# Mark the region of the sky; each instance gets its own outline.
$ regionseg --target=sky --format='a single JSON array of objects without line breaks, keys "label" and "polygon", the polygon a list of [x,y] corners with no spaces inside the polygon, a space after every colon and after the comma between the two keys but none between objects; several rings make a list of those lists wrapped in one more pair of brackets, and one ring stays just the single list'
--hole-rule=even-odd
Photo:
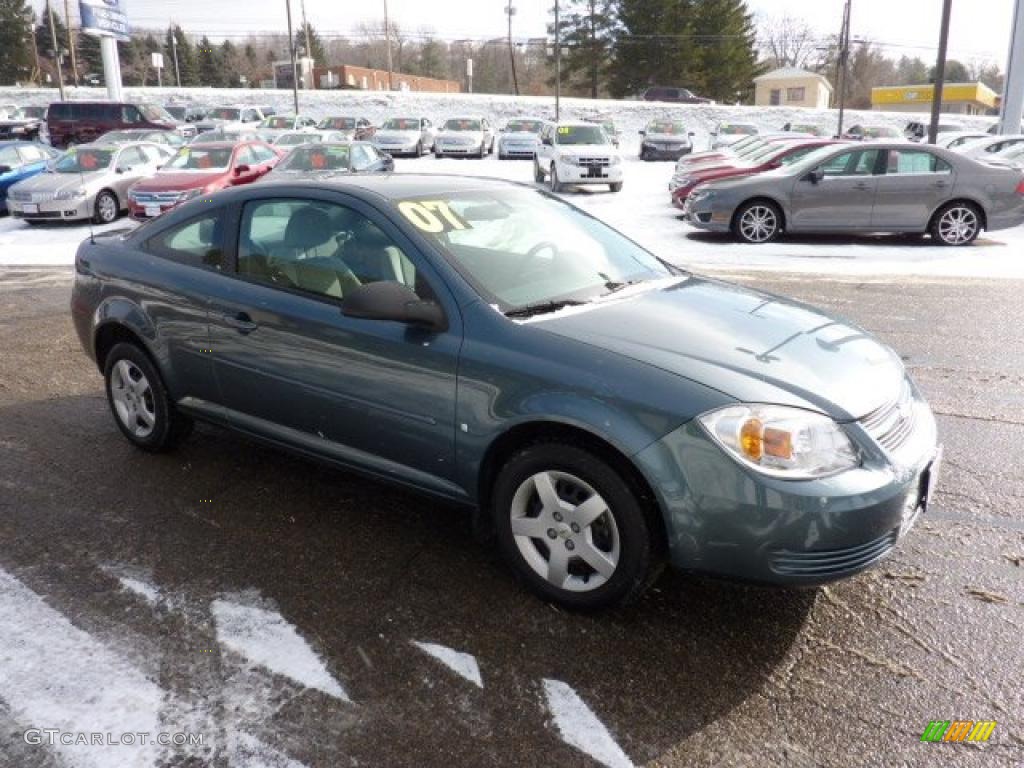
[{"label": "sky", "polygon": [[[137,27],[163,28],[173,19],[189,33],[202,34],[215,38],[257,31],[283,31],[285,27],[285,0],[136,0],[126,0],[131,21]],[[852,0],[852,34],[885,44],[887,53],[895,58],[904,53],[931,61],[935,56],[943,0]],[[403,28],[414,31],[429,29],[444,39],[496,37],[506,33],[505,0],[388,0],[389,13]],[[1013,0],[953,0],[949,58],[988,60],[1005,67]],[[307,17],[319,31],[347,33],[360,22],[383,18],[383,0],[304,0]],[[788,15],[803,19],[825,35],[838,32],[844,0],[748,0],[749,7],[762,18]],[[512,0],[516,10],[513,29],[515,36],[543,37],[554,0]],[[301,18],[301,0],[292,0],[293,19]],[[36,6],[41,8],[43,0],[34,0]],[[55,7],[60,10],[62,3],[56,0]]]}]

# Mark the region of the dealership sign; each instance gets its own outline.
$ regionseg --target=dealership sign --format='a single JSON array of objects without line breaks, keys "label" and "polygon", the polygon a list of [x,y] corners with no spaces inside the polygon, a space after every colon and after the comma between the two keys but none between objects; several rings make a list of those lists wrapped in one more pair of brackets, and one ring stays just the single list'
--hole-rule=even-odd
[{"label": "dealership sign", "polygon": [[126,0],[79,0],[79,6],[82,32],[96,36],[105,37],[113,37],[121,41],[128,41],[130,37],[130,29],[127,18]]}]

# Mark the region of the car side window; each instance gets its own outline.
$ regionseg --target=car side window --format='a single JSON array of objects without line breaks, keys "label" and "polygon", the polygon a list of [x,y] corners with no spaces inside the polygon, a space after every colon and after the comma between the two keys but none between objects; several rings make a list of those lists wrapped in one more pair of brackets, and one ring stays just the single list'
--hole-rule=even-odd
[{"label": "car side window", "polygon": [[346,293],[363,284],[382,281],[395,281],[413,288],[422,298],[432,298],[433,294],[418,276],[414,264],[394,241],[367,217],[348,207],[316,200],[294,199],[275,199],[248,202],[243,209],[238,251],[238,272],[245,277],[279,287],[302,291],[320,297],[342,299]]},{"label": "car side window", "polygon": [[122,119],[124,123],[133,124],[141,122],[142,118],[138,109],[132,105],[124,105],[122,108]]},{"label": "car side window", "polygon": [[262,164],[271,161],[277,154],[270,148],[260,145],[256,145],[251,148],[258,162]]},{"label": "car side window", "polygon": [[250,146],[244,146],[239,149],[235,158],[234,167],[246,165],[250,166],[258,164]]},{"label": "car side window", "polygon": [[21,146],[17,150],[24,162],[29,163],[35,163],[40,162],[45,159],[45,156],[41,150],[34,146]]},{"label": "car side window", "polygon": [[145,157],[145,162],[150,163],[156,163],[162,161],[162,156],[157,148],[152,145],[144,145],[139,148]]},{"label": "car side window", "polygon": [[143,157],[137,147],[126,147],[119,155],[116,167],[120,170],[125,170],[139,166],[145,162]]},{"label": "car side window", "polygon": [[858,150],[841,153],[819,167],[824,173],[826,178],[850,176],[859,176],[872,175],[876,166],[880,150],[876,149]]},{"label": "car side window", "polygon": [[225,212],[221,209],[216,209],[163,231],[148,240],[143,248],[156,256],[192,266],[221,270],[225,267],[224,246],[224,230]]},{"label": "car side window", "polygon": [[944,173],[949,173],[953,170],[948,163],[934,154],[921,150],[895,150],[889,150],[886,174],[891,175],[914,175]]}]

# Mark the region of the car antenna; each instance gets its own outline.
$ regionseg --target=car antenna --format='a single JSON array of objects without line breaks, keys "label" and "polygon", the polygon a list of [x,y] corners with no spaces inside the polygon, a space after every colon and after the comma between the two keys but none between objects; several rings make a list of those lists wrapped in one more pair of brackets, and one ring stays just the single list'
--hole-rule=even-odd
[{"label": "car antenna", "polygon": [[[91,244],[95,244],[95,235],[93,222],[93,218],[90,214],[87,218],[89,230],[89,240]],[[81,164],[79,163],[79,171],[80,180],[83,190],[85,189],[85,184],[84,173]]]}]

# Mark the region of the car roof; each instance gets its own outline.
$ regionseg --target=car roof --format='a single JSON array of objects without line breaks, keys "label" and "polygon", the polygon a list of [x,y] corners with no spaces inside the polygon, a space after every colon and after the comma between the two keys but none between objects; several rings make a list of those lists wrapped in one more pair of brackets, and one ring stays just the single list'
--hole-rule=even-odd
[{"label": "car roof", "polygon": [[328,188],[340,191],[351,191],[354,187],[390,201],[414,198],[426,195],[434,195],[444,197],[467,192],[491,189],[535,188],[530,185],[491,178],[442,174],[410,174],[368,175],[336,180],[294,181],[281,183],[304,185],[321,189]]},{"label": "car roof", "polygon": [[188,145],[191,148],[199,146],[206,148],[234,148],[234,147],[247,144],[252,143],[252,140],[245,139],[247,140],[231,141],[218,140],[206,142],[196,141]]}]

